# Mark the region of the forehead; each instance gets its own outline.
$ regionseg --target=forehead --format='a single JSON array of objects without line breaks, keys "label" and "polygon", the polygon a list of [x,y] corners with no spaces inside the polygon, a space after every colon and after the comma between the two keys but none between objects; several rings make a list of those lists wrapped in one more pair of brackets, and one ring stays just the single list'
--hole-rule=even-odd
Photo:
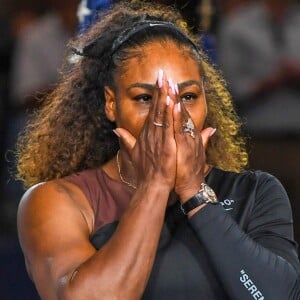
[{"label": "forehead", "polygon": [[155,82],[158,70],[161,69],[166,73],[167,77],[170,77],[176,82],[193,79],[199,81],[201,76],[199,63],[190,49],[186,46],[181,46],[171,41],[158,41],[156,42],[150,42],[134,51],[136,51],[136,55],[126,61],[120,77],[121,80],[126,80],[133,79],[142,81]]}]

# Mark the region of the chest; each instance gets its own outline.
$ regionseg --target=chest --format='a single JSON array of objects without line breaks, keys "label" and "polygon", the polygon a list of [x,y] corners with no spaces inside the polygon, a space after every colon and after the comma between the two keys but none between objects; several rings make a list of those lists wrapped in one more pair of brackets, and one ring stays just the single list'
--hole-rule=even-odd
[{"label": "chest", "polygon": [[[161,234],[158,248],[150,277],[142,299],[144,300],[157,299],[185,299],[189,300],[199,299],[222,300],[228,299],[224,290],[214,272],[210,261],[209,260],[205,249],[201,243],[195,236],[188,223],[184,221],[176,225],[165,222]],[[103,227],[95,234],[92,240],[93,245],[98,249],[107,242],[118,226],[118,222],[114,222]]]}]

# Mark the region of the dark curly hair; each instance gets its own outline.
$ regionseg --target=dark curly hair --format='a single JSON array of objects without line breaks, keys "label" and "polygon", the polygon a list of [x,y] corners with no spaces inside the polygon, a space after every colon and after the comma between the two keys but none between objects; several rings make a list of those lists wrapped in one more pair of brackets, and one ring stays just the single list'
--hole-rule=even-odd
[{"label": "dark curly hair", "polygon": [[[62,78],[52,93],[48,95],[42,107],[32,118],[23,134],[19,138],[17,151],[18,167],[17,177],[23,181],[26,187],[40,182],[60,178],[84,169],[98,167],[114,157],[119,148],[118,140],[111,130],[116,126],[106,118],[105,111],[104,87],[107,85],[115,89],[114,76],[124,68],[127,60],[138,54],[144,44],[153,40],[158,41],[170,40],[186,50],[197,60],[206,79],[205,85],[208,110],[206,125],[218,128],[216,135],[211,140],[207,150],[207,158],[209,163],[226,170],[239,171],[243,169],[247,163],[247,155],[244,141],[239,134],[240,126],[233,108],[231,99],[221,76],[208,62],[201,50],[196,52],[191,40],[201,49],[197,38],[190,33],[187,25],[178,11],[171,7],[137,1],[123,1],[99,16],[99,20],[86,34],[80,35],[70,43],[70,49],[76,48],[76,53],[82,56],[71,55],[73,63],[65,66]],[[171,22],[190,38],[185,37],[176,30],[166,28],[162,30],[146,29],[137,33],[114,49],[112,46],[125,31],[133,27],[143,18]]]}]

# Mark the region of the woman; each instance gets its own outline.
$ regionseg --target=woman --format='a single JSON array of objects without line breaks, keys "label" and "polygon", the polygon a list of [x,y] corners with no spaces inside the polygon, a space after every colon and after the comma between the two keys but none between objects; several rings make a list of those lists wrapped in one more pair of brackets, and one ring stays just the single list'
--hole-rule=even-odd
[{"label": "woman", "polygon": [[73,44],[78,60],[49,98],[48,103],[37,115],[19,143],[19,175],[30,188],[21,201],[18,217],[18,229],[28,271],[43,299],[282,299],[299,299],[299,266],[292,234],[292,223],[290,207],[286,194],[278,181],[268,174],[257,172],[240,172],[247,162],[243,141],[238,135],[239,128],[228,93],[216,71],[208,64],[176,11],[164,6],[125,3],[118,5],[101,17],[86,35],[81,37]]}]

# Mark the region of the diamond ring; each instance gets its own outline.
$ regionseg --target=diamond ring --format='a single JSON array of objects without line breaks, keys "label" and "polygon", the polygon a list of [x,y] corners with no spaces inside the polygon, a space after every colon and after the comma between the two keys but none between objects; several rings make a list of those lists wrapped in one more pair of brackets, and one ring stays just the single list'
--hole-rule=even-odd
[{"label": "diamond ring", "polygon": [[195,127],[193,122],[191,118],[188,118],[187,122],[185,123],[183,128],[183,132],[188,133],[194,140],[195,138],[195,133],[194,131]]}]

